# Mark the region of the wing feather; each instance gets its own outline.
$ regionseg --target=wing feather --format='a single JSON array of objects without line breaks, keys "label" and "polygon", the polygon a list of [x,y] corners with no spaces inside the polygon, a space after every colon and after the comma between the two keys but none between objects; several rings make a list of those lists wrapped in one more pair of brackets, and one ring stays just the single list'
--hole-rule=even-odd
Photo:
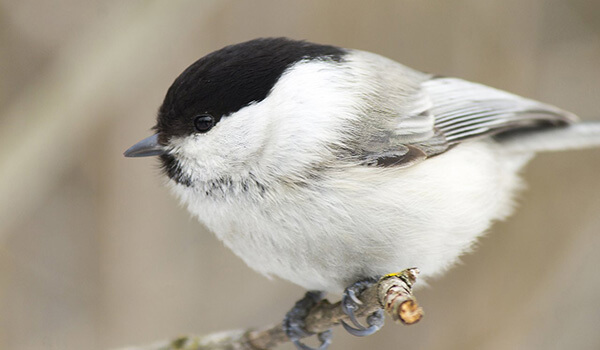
[{"label": "wing feather", "polygon": [[576,121],[576,116],[555,107],[482,85],[454,78],[436,78],[425,81],[421,86],[427,92],[433,102],[431,112],[435,117],[435,126],[446,138],[449,143],[456,143],[475,138],[488,136],[512,130],[525,128],[563,125]]},{"label": "wing feather", "polygon": [[365,105],[370,105],[374,113],[369,113],[375,121],[371,129],[361,128],[366,134],[361,137],[362,158],[366,165],[379,166],[409,166],[449,150],[456,144],[479,138],[490,137],[504,133],[528,129],[564,126],[578,120],[574,115],[555,107],[483,85],[455,78],[437,77],[413,70],[398,63],[374,54],[356,51],[354,57],[364,80],[368,76],[374,90],[365,96]]}]

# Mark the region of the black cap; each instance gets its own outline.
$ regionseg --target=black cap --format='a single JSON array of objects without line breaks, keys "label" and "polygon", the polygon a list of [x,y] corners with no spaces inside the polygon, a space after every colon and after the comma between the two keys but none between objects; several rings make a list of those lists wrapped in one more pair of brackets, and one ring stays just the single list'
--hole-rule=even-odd
[{"label": "black cap", "polygon": [[301,60],[325,59],[340,62],[346,50],[337,47],[281,38],[261,38],[225,47],[209,54],[200,59],[187,68],[174,82],[169,89],[159,112],[155,129],[159,135],[159,141],[165,143],[171,136],[182,136],[194,133],[194,118],[201,114],[211,114],[217,122],[222,118],[254,102],[259,102],[266,98],[275,84],[288,67]]}]

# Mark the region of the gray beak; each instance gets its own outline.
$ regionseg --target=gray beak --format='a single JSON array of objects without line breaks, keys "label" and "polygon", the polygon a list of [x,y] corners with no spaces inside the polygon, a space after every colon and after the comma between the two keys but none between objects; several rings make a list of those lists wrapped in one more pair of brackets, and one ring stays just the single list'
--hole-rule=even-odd
[{"label": "gray beak", "polygon": [[124,157],[139,157],[156,156],[161,155],[166,153],[166,148],[158,143],[158,133],[142,140],[135,144],[124,152]]}]

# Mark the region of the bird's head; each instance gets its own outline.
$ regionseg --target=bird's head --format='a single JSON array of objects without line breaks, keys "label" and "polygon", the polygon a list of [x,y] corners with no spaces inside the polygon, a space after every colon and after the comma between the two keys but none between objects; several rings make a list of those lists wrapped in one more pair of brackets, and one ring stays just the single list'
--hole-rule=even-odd
[{"label": "bird's head", "polygon": [[247,176],[254,171],[286,172],[315,161],[331,141],[340,138],[330,134],[337,132],[336,116],[342,116],[349,107],[347,83],[339,67],[348,51],[337,47],[279,38],[259,39],[225,47],[200,59],[187,68],[172,84],[159,111],[154,135],[137,143],[125,152],[127,157],[159,156],[166,174],[179,185],[190,187],[202,182]]}]

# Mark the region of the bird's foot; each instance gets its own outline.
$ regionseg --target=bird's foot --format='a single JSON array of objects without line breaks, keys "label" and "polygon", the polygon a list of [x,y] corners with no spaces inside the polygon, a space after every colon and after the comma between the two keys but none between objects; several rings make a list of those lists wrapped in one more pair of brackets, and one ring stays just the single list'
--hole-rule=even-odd
[{"label": "bird's foot", "polygon": [[306,330],[304,321],[310,311],[317,303],[323,299],[324,292],[313,291],[309,291],[302,299],[298,301],[290,311],[286,315],[283,322],[283,328],[286,334],[295,346],[300,350],[326,350],[331,343],[332,337],[332,331],[330,330],[317,334],[320,344],[317,348],[313,348],[300,341],[300,339],[315,334]]},{"label": "bird's foot", "polygon": [[346,288],[343,294],[341,304],[343,312],[350,318],[350,320],[354,327],[343,321],[341,322],[343,327],[351,334],[357,336],[368,336],[378,331],[384,325],[384,314],[382,309],[378,310],[370,315],[366,319],[368,327],[363,326],[357,319],[355,313],[362,303],[359,299],[360,294],[369,287],[378,282],[378,278],[370,278],[359,281]]}]

